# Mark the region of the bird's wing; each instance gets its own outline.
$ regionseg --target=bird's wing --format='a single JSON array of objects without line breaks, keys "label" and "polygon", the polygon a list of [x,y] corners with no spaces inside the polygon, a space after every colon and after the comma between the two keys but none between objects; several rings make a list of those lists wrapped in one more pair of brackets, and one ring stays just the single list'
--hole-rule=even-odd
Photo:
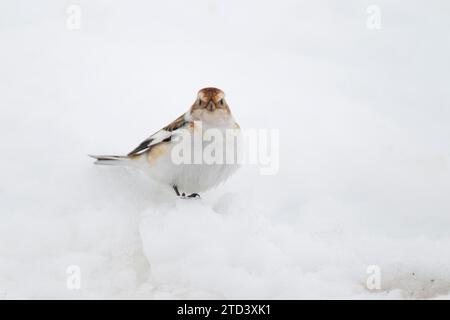
[{"label": "bird's wing", "polygon": [[172,137],[173,131],[178,129],[186,125],[188,121],[184,119],[186,118],[184,114],[179,117],[171,123],[165,127],[149,137],[142,142],[133,150],[128,154],[128,157],[132,157],[137,156],[145,152],[150,151],[150,149],[159,144],[170,141]]}]

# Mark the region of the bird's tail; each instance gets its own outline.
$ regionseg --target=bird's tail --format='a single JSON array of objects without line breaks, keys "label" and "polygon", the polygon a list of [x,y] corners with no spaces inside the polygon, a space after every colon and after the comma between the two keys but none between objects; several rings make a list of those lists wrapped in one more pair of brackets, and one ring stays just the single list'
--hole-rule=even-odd
[{"label": "bird's tail", "polygon": [[123,156],[103,155],[88,155],[91,157],[97,160],[93,163],[95,164],[104,165],[126,165],[130,164],[131,158],[127,156]]}]

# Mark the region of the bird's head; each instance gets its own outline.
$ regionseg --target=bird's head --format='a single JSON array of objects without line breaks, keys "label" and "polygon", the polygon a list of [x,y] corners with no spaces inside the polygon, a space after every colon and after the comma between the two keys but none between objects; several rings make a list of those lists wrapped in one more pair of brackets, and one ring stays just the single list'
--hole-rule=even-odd
[{"label": "bird's head", "polygon": [[229,109],[224,97],[226,96],[223,91],[217,88],[210,87],[202,89],[198,92],[197,99],[192,107],[193,111],[195,109],[204,110],[210,112],[214,112],[220,110],[229,112]]},{"label": "bird's head", "polygon": [[226,124],[233,120],[229,107],[227,103],[224,98],[226,96],[222,90],[215,88],[209,87],[202,89],[198,92],[197,98],[190,110],[190,114],[191,118],[195,121],[203,121],[215,125]]}]

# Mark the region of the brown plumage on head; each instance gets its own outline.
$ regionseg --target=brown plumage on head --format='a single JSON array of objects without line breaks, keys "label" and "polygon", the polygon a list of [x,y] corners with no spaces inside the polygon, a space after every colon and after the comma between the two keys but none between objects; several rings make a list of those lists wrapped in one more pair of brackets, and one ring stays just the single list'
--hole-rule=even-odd
[{"label": "brown plumage on head", "polygon": [[229,112],[229,108],[224,98],[226,94],[221,90],[217,88],[211,87],[207,87],[209,88],[204,88],[199,91],[197,96],[197,100],[196,100],[191,108],[191,112],[197,109],[205,109],[212,112],[218,109],[222,109]]}]

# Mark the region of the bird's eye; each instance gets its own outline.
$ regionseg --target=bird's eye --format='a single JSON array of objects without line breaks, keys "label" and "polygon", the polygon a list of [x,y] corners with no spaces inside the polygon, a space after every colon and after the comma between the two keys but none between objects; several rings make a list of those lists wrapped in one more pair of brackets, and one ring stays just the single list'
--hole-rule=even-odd
[{"label": "bird's eye", "polygon": [[202,104],[202,100],[198,100],[200,101],[198,102],[200,107]]},{"label": "bird's eye", "polygon": [[219,102],[223,107],[224,103],[223,99],[222,98]]}]

